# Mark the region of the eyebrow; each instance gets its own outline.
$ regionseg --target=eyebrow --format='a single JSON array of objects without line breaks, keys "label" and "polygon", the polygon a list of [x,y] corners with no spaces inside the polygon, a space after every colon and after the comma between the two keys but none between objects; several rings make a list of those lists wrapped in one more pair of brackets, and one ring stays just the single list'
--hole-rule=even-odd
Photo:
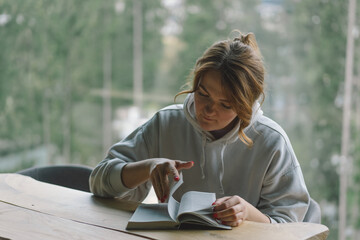
[{"label": "eyebrow", "polygon": [[[201,84],[199,84],[199,88],[202,88],[207,94],[211,95],[207,89]],[[222,102],[230,103],[229,102],[229,101],[225,99],[218,99]]]}]

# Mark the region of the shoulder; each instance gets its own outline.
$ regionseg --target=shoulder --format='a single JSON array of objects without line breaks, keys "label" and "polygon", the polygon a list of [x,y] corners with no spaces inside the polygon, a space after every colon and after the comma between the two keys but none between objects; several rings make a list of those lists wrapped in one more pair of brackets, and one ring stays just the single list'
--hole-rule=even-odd
[{"label": "shoulder", "polygon": [[173,120],[177,118],[181,118],[184,117],[183,105],[181,104],[173,104],[175,105],[170,105],[161,109],[157,112],[155,114],[153,118],[157,119],[158,120]]},{"label": "shoulder", "polygon": [[269,167],[275,169],[274,173],[284,175],[288,172],[294,170],[299,164],[290,141],[286,133],[282,127],[274,121],[266,116],[262,116],[254,124],[251,133],[254,144],[253,149],[258,151],[262,158],[269,160],[268,164],[270,164]]},{"label": "shoulder", "polygon": [[170,105],[161,109],[155,113],[151,119],[145,124],[142,126],[145,128],[149,128],[154,127],[158,129],[167,126],[171,124],[182,122],[185,118],[182,104],[173,104],[175,105]]},{"label": "shoulder", "polygon": [[259,136],[268,142],[277,143],[290,144],[290,141],[286,133],[282,127],[277,123],[273,120],[265,116],[261,116],[254,124],[251,133],[256,138]]},{"label": "shoulder", "polygon": [[175,111],[183,111],[183,104],[172,104],[174,105],[170,105],[163,108],[158,111],[160,112]]}]

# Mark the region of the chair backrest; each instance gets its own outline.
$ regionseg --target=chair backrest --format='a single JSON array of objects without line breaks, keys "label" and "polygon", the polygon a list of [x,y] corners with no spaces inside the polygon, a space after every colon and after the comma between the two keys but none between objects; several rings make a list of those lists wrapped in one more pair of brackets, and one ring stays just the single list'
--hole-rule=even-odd
[{"label": "chair backrest", "polygon": [[315,200],[311,198],[310,200],[310,204],[307,212],[305,216],[303,221],[306,222],[317,223],[321,223],[321,210],[319,205]]},{"label": "chair backrest", "polygon": [[80,165],[58,165],[54,166],[34,167],[33,168],[25,169],[16,173],[31,177],[39,181],[45,182],[70,188],[83,191],[90,192],[89,183],[89,178],[92,171],[92,168],[86,166]]}]

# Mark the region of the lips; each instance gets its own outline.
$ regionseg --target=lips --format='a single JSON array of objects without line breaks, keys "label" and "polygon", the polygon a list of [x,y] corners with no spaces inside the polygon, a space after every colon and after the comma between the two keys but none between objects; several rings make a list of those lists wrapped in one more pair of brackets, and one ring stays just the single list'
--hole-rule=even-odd
[{"label": "lips", "polygon": [[203,119],[207,121],[214,121],[214,120],[203,115]]}]

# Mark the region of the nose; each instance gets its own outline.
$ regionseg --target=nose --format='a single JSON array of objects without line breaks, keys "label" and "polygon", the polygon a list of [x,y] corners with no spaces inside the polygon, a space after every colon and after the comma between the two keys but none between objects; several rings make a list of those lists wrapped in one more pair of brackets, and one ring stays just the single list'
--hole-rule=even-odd
[{"label": "nose", "polygon": [[206,115],[210,116],[215,114],[214,103],[213,101],[209,101],[206,105],[205,107],[205,111]]}]

